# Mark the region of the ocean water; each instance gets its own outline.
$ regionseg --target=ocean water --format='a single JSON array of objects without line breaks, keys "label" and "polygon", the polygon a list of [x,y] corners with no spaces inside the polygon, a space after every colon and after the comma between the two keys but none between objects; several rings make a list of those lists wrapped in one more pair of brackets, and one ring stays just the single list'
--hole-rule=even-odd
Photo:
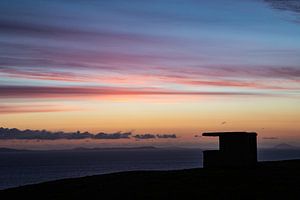
[{"label": "ocean water", "polygon": [[140,170],[160,170],[183,169],[201,167],[202,165],[202,154],[201,150],[185,150],[147,149],[143,150],[139,149],[137,150],[107,150],[85,151],[75,150],[77,151],[51,151],[5,152],[0,152],[0,189],[53,180],[65,178],[77,177],[123,171]]},{"label": "ocean water", "polygon": [[[59,179],[78,177],[122,171],[143,170],[167,170],[180,169],[197,168],[202,167],[202,151],[198,149],[132,149],[130,150],[100,150],[88,151],[84,150],[56,151],[40,151],[0,152],[0,189],[2,189],[24,185]],[[263,150],[259,152],[259,160],[276,160],[300,158],[300,150]]]}]

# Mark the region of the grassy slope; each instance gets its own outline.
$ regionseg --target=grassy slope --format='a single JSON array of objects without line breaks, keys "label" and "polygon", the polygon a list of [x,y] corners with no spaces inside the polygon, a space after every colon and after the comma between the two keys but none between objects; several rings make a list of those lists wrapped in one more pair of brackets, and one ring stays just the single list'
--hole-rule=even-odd
[{"label": "grassy slope", "polygon": [[289,161],[262,162],[254,169],[193,169],[173,171],[147,171],[125,172],[71,179],[61,180],[26,186],[0,191],[0,197],[16,197],[36,199],[86,199],[90,197],[94,199],[110,199],[114,198],[129,199],[300,199],[300,160],[293,160]]}]

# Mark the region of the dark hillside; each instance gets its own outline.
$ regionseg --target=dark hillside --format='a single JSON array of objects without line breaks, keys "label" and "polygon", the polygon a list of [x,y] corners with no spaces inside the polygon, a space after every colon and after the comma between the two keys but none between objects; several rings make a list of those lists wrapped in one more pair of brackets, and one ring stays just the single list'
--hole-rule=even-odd
[{"label": "dark hillside", "polygon": [[0,191],[0,196],[13,198],[18,197],[24,199],[109,199],[113,198],[128,199],[300,199],[300,192],[299,188],[300,182],[300,160],[291,160],[287,161],[265,162],[260,162],[255,169],[193,169],[173,171],[141,171],[125,172],[79,178],[61,180],[26,186]]}]

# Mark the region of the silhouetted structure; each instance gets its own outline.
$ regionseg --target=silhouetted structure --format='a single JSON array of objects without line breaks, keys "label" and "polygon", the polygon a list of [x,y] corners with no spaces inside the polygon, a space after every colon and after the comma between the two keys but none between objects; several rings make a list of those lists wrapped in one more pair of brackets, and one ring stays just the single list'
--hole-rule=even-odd
[{"label": "silhouetted structure", "polygon": [[256,165],[257,161],[257,140],[256,142],[257,133],[253,132],[213,132],[209,133],[203,133],[202,136],[210,136],[219,137],[219,150],[209,150],[203,151],[203,164],[204,168],[225,167],[247,167]]}]

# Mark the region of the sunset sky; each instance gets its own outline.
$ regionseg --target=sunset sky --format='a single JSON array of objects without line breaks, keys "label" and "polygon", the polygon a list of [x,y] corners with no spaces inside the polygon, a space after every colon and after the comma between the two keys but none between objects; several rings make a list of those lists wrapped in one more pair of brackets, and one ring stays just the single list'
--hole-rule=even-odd
[{"label": "sunset sky", "polygon": [[292,0],[281,1],[271,0],[198,0],[156,0],[152,1],[140,0],[125,1],[121,0],[100,1],[90,0],[1,0],[0,5],[0,127],[24,129],[45,129],[51,131],[87,131],[94,133],[132,132],[134,134],[176,134],[177,138],[134,139],[72,140],[67,139],[51,141],[29,140],[0,140],[0,146],[13,147],[48,148],[72,146],[80,146],[149,145],[196,146],[212,143],[211,139],[194,136],[206,131],[256,131],[259,135],[259,143],[266,146],[284,142],[294,145],[300,145],[300,1]]}]

